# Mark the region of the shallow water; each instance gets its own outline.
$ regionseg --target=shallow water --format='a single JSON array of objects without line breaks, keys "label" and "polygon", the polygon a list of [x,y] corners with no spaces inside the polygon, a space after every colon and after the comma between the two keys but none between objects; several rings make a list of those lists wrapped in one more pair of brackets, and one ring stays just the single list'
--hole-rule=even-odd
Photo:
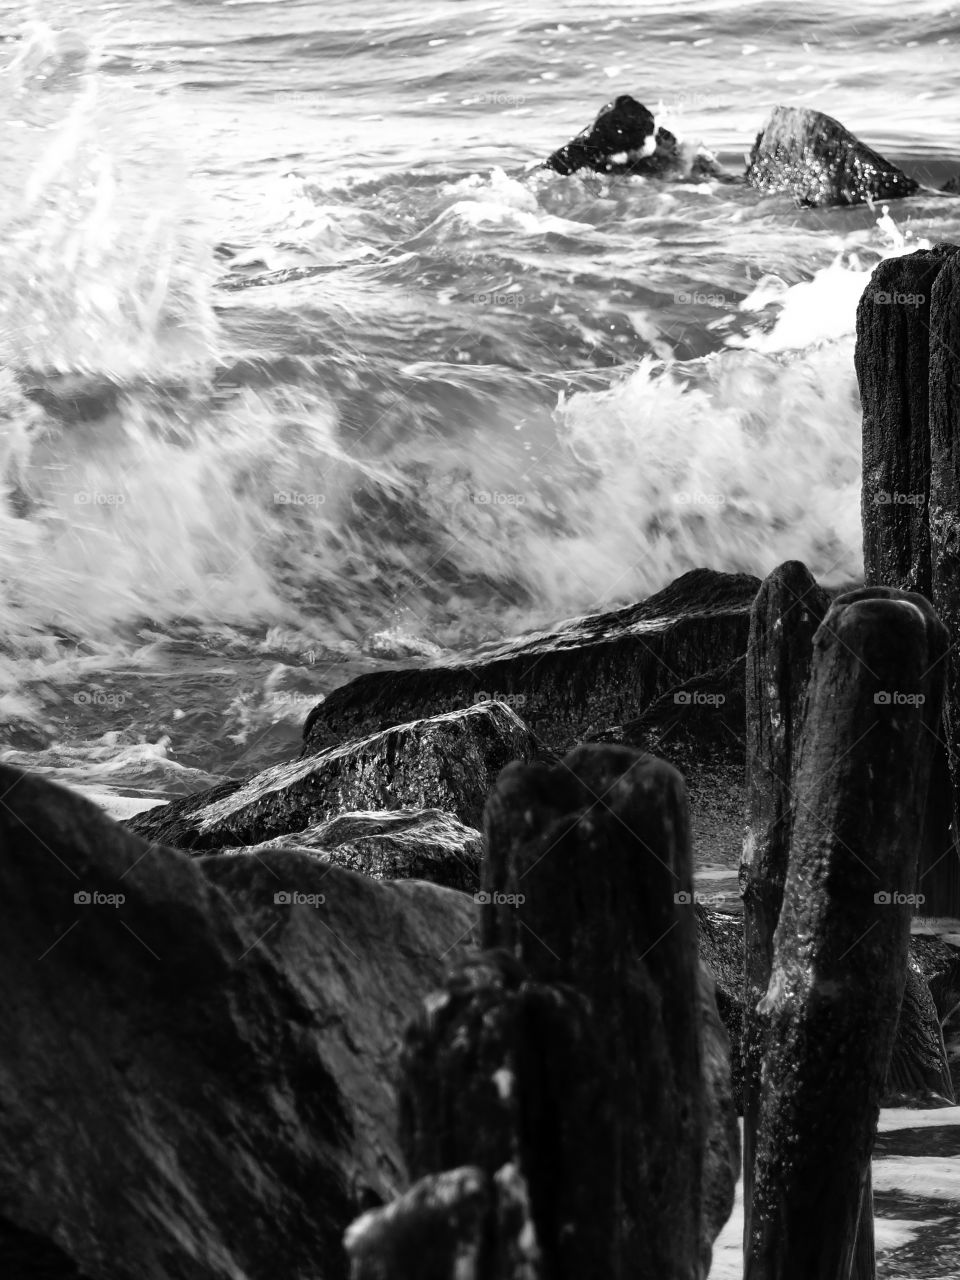
[{"label": "shallow water", "polygon": [[436,4],[414,10],[352,2],[328,11],[307,3],[125,3],[0,5],[0,461],[7,487],[0,518],[0,756],[90,790],[108,804],[180,794],[289,756],[309,706],[349,676],[394,662],[429,661],[491,638],[637,599],[696,564],[763,573],[788,556],[804,559],[826,583],[850,582],[860,572],[858,399],[852,364],[855,304],[879,258],[960,234],[960,202],[933,192],[883,209],[813,212],[725,184],[560,178],[528,167],[577,132],[611,96],[629,91],[659,110],[663,122],[735,168],[773,103],[809,104],[830,112],[926,182],[959,170],[958,24],[940,4],[794,7],[745,4]]}]

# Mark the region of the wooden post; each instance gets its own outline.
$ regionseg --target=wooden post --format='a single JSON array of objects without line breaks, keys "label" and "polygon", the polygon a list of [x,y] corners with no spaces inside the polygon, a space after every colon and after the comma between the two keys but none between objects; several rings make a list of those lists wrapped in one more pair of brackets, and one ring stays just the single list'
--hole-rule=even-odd
[{"label": "wooden post", "polygon": [[[863,471],[862,512],[866,584],[919,592],[935,603],[955,642],[960,637],[947,599],[956,592],[946,584],[951,572],[942,563],[937,571],[933,562],[949,560],[942,521],[934,519],[934,509],[947,510],[950,499],[942,448],[933,450],[931,435],[948,433],[950,350],[934,333],[935,315],[944,309],[932,306],[938,280],[958,254],[956,245],[941,245],[880,262],[858,304],[855,362],[863,408]],[[937,750],[922,828],[918,871],[919,891],[925,898],[920,915],[960,915],[960,862],[955,846],[957,777],[951,789],[947,746],[955,735],[947,726],[941,731],[945,744]],[[948,283],[939,293],[948,299],[950,287]],[[930,537],[934,522],[942,532]],[[941,463],[934,465],[934,451],[940,453]],[[955,260],[949,278],[956,280]],[[941,586],[934,591],[935,575]]]},{"label": "wooden post", "polygon": [[[507,766],[487,807],[483,921],[484,944],[508,948],[537,981],[576,988],[589,1002],[598,1065],[594,1079],[570,1083],[571,1096],[564,1100],[560,1147],[550,1177],[558,1195],[569,1186],[557,1224],[560,1274],[573,1280],[589,1275],[686,1280],[697,1275],[701,1246],[701,1184],[704,1132],[704,1109],[700,1054],[696,929],[685,791],[681,776],[669,766],[623,746],[578,747],[558,766]],[[581,1116],[589,1108],[590,1123],[574,1144],[563,1132],[567,1116]],[[588,1191],[594,1208],[588,1215],[577,1201]],[[536,1218],[538,1180],[529,1176]]]},{"label": "wooden post", "polygon": [[[930,314],[930,427],[931,443],[929,516],[933,573],[932,599],[955,644],[960,640],[960,479],[960,405],[956,394],[960,375],[960,293],[960,253],[955,251],[947,260],[933,284]],[[955,649],[948,665],[944,721],[944,733],[951,786],[954,841],[960,832],[960,664]],[[919,889],[928,899],[927,914],[960,915],[960,860],[955,845],[944,851],[939,865],[921,869]]]},{"label": "wooden post", "polygon": [[947,635],[927,600],[916,594],[866,589],[836,599],[817,633],[801,744],[794,777],[795,806],[789,866],[775,939],[771,981],[760,1011],[770,1019],[757,1137],[751,1229],[745,1252],[745,1280],[848,1280],[854,1262],[860,1216],[869,1213],[865,1193],[881,1093],[889,1062],[906,973],[911,907],[916,874],[916,833],[925,801],[942,698]]},{"label": "wooden post", "polygon": [[813,637],[829,607],[829,598],[802,563],[793,560],[778,567],[763,581],[752,610],[746,663],[747,821],[740,876],[744,921],[743,1103],[744,1111],[744,1239],[749,1237],[753,1182],[753,1164],[760,1095],[760,1073],[765,1043],[765,1021],[757,1013],[757,1005],[767,991],[772,965],[774,932],[779,918],[788,863],[793,803],[791,780],[794,750],[799,738],[801,714],[813,655]]},{"label": "wooden post", "polygon": [[517,959],[503,950],[484,952],[452,973],[443,991],[427,999],[422,1015],[408,1028],[401,1058],[400,1139],[411,1177],[426,1178],[468,1162],[492,1180],[505,1168],[515,1168],[529,1190],[530,1227],[543,1280],[576,1280],[576,1260],[588,1249],[604,1251],[594,1257],[609,1257],[609,1238],[598,1240],[593,1224],[610,1221],[609,1180],[582,1177],[577,1162],[592,1150],[597,1114],[606,1105],[602,1090],[605,1068],[589,1003],[574,989],[538,983]]},{"label": "wooden post", "polygon": [[491,1178],[477,1167],[462,1167],[420,1179],[408,1192],[385,1208],[369,1211],[351,1225],[344,1237],[344,1246],[351,1263],[350,1280],[541,1280],[537,1242],[531,1226],[525,1184],[513,1165],[507,1165]]},{"label": "wooden post", "polygon": [[927,519],[930,485],[929,388],[929,341],[931,298],[936,278],[956,249],[952,246],[939,246],[882,261],[873,273],[858,305],[855,362],[863,410],[862,512],[866,585],[890,586],[931,596],[931,542]]}]

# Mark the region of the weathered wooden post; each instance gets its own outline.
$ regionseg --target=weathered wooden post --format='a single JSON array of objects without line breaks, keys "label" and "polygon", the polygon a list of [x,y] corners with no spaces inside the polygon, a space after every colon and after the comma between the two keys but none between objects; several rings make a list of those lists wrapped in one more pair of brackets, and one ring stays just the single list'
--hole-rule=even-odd
[{"label": "weathered wooden post", "polygon": [[[955,645],[960,641],[960,449],[960,406],[956,392],[960,375],[960,252],[950,254],[933,284],[930,312],[930,482],[929,513],[932,565],[932,600]],[[948,663],[944,729],[953,803],[954,839],[960,832],[960,663],[955,648]],[[941,866],[921,869],[920,891],[932,899],[930,914],[960,914],[960,858],[955,847],[943,856]]]},{"label": "weathered wooden post", "polygon": [[863,410],[862,512],[866,585],[890,586],[930,596],[932,581],[930,539],[927,517],[930,487],[929,378],[931,296],[936,278],[957,249],[943,245],[882,261],[874,271],[858,305],[855,362]]},{"label": "weathered wooden post", "polygon": [[625,1280],[704,1280],[714,1238],[731,1210],[739,1158],[738,1132],[730,1094],[728,1051],[710,977],[698,962],[685,788],[673,768],[625,746],[580,747],[557,766],[513,764],[503,771],[487,808],[482,904],[485,951],[458,969],[408,1030],[402,1056],[399,1136],[416,1186],[396,1204],[367,1214],[347,1233],[355,1280],[424,1280],[414,1266],[417,1239],[441,1221],[452,1224],[431,1254],[431,1280],[461,1280],[455,1269],[457,1232],[473,1280],[579,1280],[590,1274]]},{"label": "weathered wooden post", "polygon": [[763,582],[752,609],[746,665],[747,821],[740,876],[744,921],[743,1101],[744,1113],[744,1227],[746,1240],[750,1233],[755,1138],[760,1096],[760,1073],[765,1041],[765,1021],[756,1012],[757,1005],[767,991],[772,965],[774,932],[779,919],[789,854],[793,811],[792,776],[793,756],[799,740],[802,710],[813,656],[813,637],[829,607],[829,598],[802,563],[793,560],[776,568]]},{"label": "weathered wooden post", "polygon": [[[937,575],[933,561],[944,559],[945,545],[941,534],[932,542],[933,507],[943,511],[948,494],[934,474],[945,469],[935,464],[931,436],[934,421],[945,424],[950,356],[943,342],[932,332],[939,309],[932,306],[938,279],[958,253],[956,245],[942,245],[880,262],[858,304],[855,362],[863,408],[863,468],[862,513],[866,584],[920,592],[935,603],[955,642],[959,638],[949,609],[943,568]],[[960,858],[957,853],[955,812],[960,794],[956,777],[951,788],[946,743],[952,738],[950,729],[943,730],[944,745],[937,750],[924,818],[918,870],[921,915],[955,915],[960,913]],[[939,294],[949,298],[949,284]],[[942,586],[934,592],[935,574]],[[949,278],[956,279],[955,263]]]},{"label": "weathered wooden post", "polygon": [[[568,1110],[591,1113],[590,1133],[577,1145],[564,1143],[551,1175],[563,1207],[558,1219],[558,1273],[573,1280],[588,1275],[686,1280],[699,1274],[704,1113],[698,1021],[698,969],[691,857],[683,780],[671,766],[625,747],[595,746],[574,749],[558,767],[508,765],[487,807],[483,934],[485,945],[507,947],[540,981],[573,986],[590,1002],[600,1075],[573,1085]],[[588,1214],[577,1201],[589,1188],[594,1205]]]},{"label": "weathered wooden post", "polygon": [[775,938],[771,981],[759,1012],[769,1018],[770,1031],[763,1067],[750,1234],[745,1248],[745,1280],[848,1280],[854,1262],[860,1214],[869,1212],[865,1194],[880,1098],[888,1066],[906,974],[911,905],[916,879],[916,832],[922,817],[942,700],[947,633],[922,596],[879,589],[866,589],[837,598],[817,632],[801,743],[794,776],[795,804],[789,866]]}]

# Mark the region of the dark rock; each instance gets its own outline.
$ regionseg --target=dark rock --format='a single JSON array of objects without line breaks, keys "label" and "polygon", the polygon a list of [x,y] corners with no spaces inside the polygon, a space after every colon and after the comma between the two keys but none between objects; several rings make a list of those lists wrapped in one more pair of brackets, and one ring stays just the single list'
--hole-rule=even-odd
[{"label": "dark rock", "polygon": [[[20,1247],[36,1275],[68,1279],[67,1258],[87,1280],[227,1280],[280,1274],[293,1280],[346,1280],[341,1234],[358,1212],[394,1197],[407,1183],[396,1137],[395,1051],[403,1028],[467,943],[477,909],[467,896],[422,882],[381,883],[288,851],[197,859],[143,842],[107,818],[95,805],[42,779],[0,765],[0,1005],[3,1009],[0,1164],[0,1249]],[[277,905],[275,894],[317,895],[317,905]],[[76,902],[80,892],[123,896],[123,903]]]},{"label": "dark rock", "polygon": [[617,611],[576,619],[551,632],[529,634],[501,644],[483,646],[462,663],[366,674],[334,690],[310,712],[304,728],[305,756],[423,715],[437,715],[488,698],[506,699],[547,746],[561,752],[614,724],[634,719],[660,695],[692,678],[731,664],[746,651],[750,607],[761,582],[756,577],[703,570],[692,571],[641,603]]},{"label": "dark rock", "polygon": [[881,1105],[886,1106],[948,1105],[956,1102],[936,1004],[918,963],[911,958],[908,969],[895,1040]]},{"label": "dark rock", "polygon": [[588,740],[625,744],[657,755],[683,773],[687,786],[694,849],[702,856],[734,868],[739,860],[743,840],[745,740],[745,670],[743,657],[722,669],[715,669],[682,682],[653,701],[640,716],[591,736]]},{"label": "dark rock", "polygon": [[[899,1093],[896,1105],[922,1107],[930,1105],[933,1094],[941,1093],[949,1097],[945,1087],[948,1074],[939,1021],[955,1003],[955,999],[939,1008],[926,985],[928,972],[944,992],[954,992],[953,984],[960,969],[960,954],[936,938],[915,934],[910,940],[910,971],[907,980],[911,996],[902,1006],[893,1055],[896,1066],[889,1072],[883,1095],[890,1100]],[[716,997],[719,1014],[730,1042],[734,1102],[738,1112],[743,1112],[743,1072],[742,1055],[744,982],[743,970],[743,917],[697,907],[699,956],[716,980]],[[897,1083],[911,1079],[923,1082],[913,1089]]]},{"label": "dark rock", "polygon": [[741,1146],[738,1113],[732,1085],[733,1068],[730,1042],[719,1013],[714,979],[708,966],[701,961],[698,967],[698,1002],[701,1038],[701,1070],[703,1075],[705,1108],[704,1147],[701,1187],[701,1240],[700,1259],[701,1277],[708,1277],[711,1268],[713,1244],[733,1211],[737,1183],[741,1175]]},{"label": "dark rock", "polygon": [[960,194],[960,173],[952,177],[942,186],[941,191],[945,193]]},{"label": "dark rock", "polygon": [[653,113],[630,95],[622,95],[603,107],[592,124],[546,160],[544,166],[565,176],[584,169],[606,174],[652,176],[723,176],[713,158],[703,153],[686,157],[674,134],[657,125]]},{"label": "dark rock", "polygon": [[229,852],[260,853],[273,848],[285,848],[309,853],[325,862],[379,879],[421,879],[474,894],[479,888],[483,838],[478,830],[464,825],[451,815],[438,810],[399,809],[394,811],[344,813],[294,834]]},{"label": "dark rock", "polygon": [[504,703],[488,702],[431,718],[418,719],[265,771],[242,783],[234,783],[137,814],[128,825],[147,839],[197,851],[258,844],[295,834],[345,811],[415,807],[442,809],[466,825],[478,828],[485,800],[499,771],[512,759],[535,759],[539,747],[520,718]]},{"label": "dark rock", "polygon": [[811,109],[777,106],[758,136],[752,150],[746,173],[747,182],[760,191],[769,193],[790,192],[799,205],[816,207],[859,204],[871,200],[885,200],[911,195],[919,189],[919,184],[860,141],[833,118]]},{"label": "dark rock", "polygon": [[918,932],[913,934],[911,941],[911,958],[915,961],[928,985],[941,1020],[955,1007],[960,999],[960,949],[933,933]]}]

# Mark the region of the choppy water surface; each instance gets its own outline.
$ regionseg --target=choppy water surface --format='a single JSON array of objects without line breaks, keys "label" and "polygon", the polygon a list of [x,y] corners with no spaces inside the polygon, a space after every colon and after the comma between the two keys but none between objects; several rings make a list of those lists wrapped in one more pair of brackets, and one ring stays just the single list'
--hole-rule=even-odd
[{"label": "choppy water surface", "polygon": [[697,564],[763,573],[788,556],[802,558],[828,583],[859,573],[859,408],[852,359],[855,301],[879,258],[960,234],[960,202],[933,192],[888,208],[815,213],[729,185],[570,178],[529,170],[621,91],[658,107],[664,123],[736,169],[770,107],[779,101],[823,108],[931,185],[959,169],[960,73],[957,14],[941,5],[835,5],[569,3],[392,5],[124,0],[113,4],[0,4],[0,459],[0,755],[108,798],[173,795],[288,755],[309,705],[350,675],[394,661],[428,661],[495,636],[636,599]]}]

